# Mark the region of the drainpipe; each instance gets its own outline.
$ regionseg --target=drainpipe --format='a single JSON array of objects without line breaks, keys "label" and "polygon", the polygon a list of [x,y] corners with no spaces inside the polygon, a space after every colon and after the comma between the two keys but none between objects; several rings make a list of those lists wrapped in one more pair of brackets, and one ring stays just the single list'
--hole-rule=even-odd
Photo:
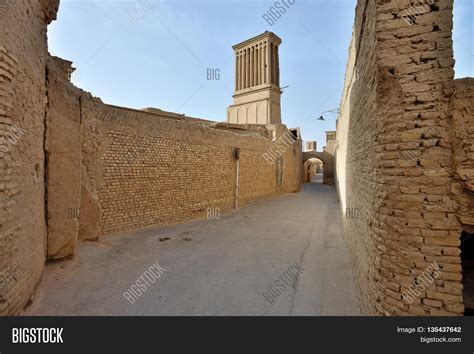
[{"label": "drainpipe", "polygon": [[234,148],[234,157],[236,161],[236,165],[235,192],[234,208],[237,209],[238,207],[239,187],[239,181],[240,161],[240,148]]}]

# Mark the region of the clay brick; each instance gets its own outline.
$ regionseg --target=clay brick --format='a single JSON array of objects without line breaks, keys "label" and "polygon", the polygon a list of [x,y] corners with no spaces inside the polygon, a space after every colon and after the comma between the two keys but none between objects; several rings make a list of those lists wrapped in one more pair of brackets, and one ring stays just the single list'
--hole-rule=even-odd
[{"label": "clay brick", "polygon": [[464,313],[464,305],[460,303],[456,304],[450,304],[446,305],[446,310],[450,312],[460,313]]},{"label": "clay brick", "polygon": [[[375,223],[368,225],[355,224],[343,225],[353,257],[363,298],[371,313],[408,314],[417,315],[425,311],[432,315],[459,313],[460,308],[440,308],[440,299],[426,299],[422,306],[402,309],[390,299],[395,297],[395,283],[407,288],[414,280],[411,273],[422,270],[433,260],[445,267],[436,281],[429,285],[429,292],[438,289],[441,294],[451,291],[458,295],[459,287],[442,288],[443,283],[461,284],[461,272],[459,254],[460,220],[474,220],[474,214],[468,204],[473,198],[465,198],[466,190],[457,181],[455,170],[457,161],[465,166],[472,165],[474,158],[465,156],[473,142],[467,132],[473,125],[467,112],[472,112],[474,86],[472,82],[454,80],[451,31],[452,27],[452,1],[437,2],[442,10],[422,15],[418,22],[409,27],[401,17],[413,4],[408,1],[364,2],[366,22],[356,21],[355,33],[363,33],[363,38],[352,38],[360,46],[357,50],[353,41],[349,54],[347,78],[352,71],[365,72],[360,86],[345,84],[338,126],[351,127],[349,134],[338,135],[338,174],[345,178],[338,181],[341,201],[345,202],[356,200],[369,206],[375,205]],[[466,181],[473,177],[474,171],[464,171],[459,167],[457,174]],[[418,254],[412,253],[401,256],[407,247],[415,248]],[[362,51],[368,54],[369,48],[375,48],[373,55],[355,56]],[[380,303],[379,308],[370,304],[375,297]],[[433,23],[437,24],[441,30],[432,32]],[[417,268],[407,269],[409,263],[416,263]],[[355,19],[360,19],[363,10],[359,9]],[[374,281],[374,272],[383,278]],[[391,297],[382,296],[389,288]],[[455,118],[458,122],[454,128],[451,123]],[[390,18],[395,12],[399,18]],[[417,245],[418,238],[424,242]],[[460,205],[465,205],[462,213]],[[456,138],[455,144],[450,140]]]},{"label": "clay brick", "polygon": [[422,302],[424,304],[430,307],[441,308],[442,308],[443,304],[442,301],[436,300],[427,299],[423,299]]},{"label": "clay brick", "polygon": [[427,297],[431,299],[440,300],[444,302],[442,303],[449,304],[461,302],[462,302],[462,296],[453,295],[444,293],[429,291],[429,289],[426,293]]}]

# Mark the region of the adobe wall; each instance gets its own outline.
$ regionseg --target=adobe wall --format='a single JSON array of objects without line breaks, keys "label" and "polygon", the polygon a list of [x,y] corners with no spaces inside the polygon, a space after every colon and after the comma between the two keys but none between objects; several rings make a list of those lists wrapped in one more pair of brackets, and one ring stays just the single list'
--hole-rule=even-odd
[{"label": "adobe wall", "polygon": [[42,1],[22,1],[6,2],[0,9],[0,132],[1,138],[0,149],[1,153],[0,162],[0,208],[1,212],[0,245],[0,314],[6,315],[18,313],[28,301],[41,276],[44,266],[46,250],[45,181],[44,175],[45,167],[44,141],[45,137],[45,117],[47,110],[46,63],[48,56],[46,30],[47,26],[55,17],[59,1]]},{"label": "adobe wall", "polygon": [[[453,138],[449,109],[450,98],[455,89],[452,44],[452,1],[430,2],[411,25],[402,17],[412,9],[410,1],[373,1],[359,0],[352,43],[350,48],[345,87],[341,105],[342,114],[338,122],[337,181],[342,211],[359,210],[362,217],[344,219],[345,234],[349,245],[365,311],[370,314],[389,315],[457,315],[463,313],[460,256],[460,208],[456,201],[458,183],[453,161],[458,154],[453,148],[456,144]],[[425,287],[419,287],[420,276],[431,276],[431,280]],[[407,300],[407,291],[415,287],[419,293]],[[434,278],[433,261],[440,267]]]},{"label": "adobe wall", "polygon": [[69,79],[72,63],[55,57],[50,57],[47,61],[47,76],[49,107],[46,116],[46,130],[45,151],[47,155],[46,173],[47,177],[47,235],[47,253],[48,259],[60,259],[72,255],[77,241],[81,192],[80,186],[81,168],[81,136],[80,132],[81,118],[80,99],[82,91],[70,84]]},{"label": "adobe wall", "polygon": [[365,308],[365,313],[372,315],[375,311],[373,305],[377,296],[377,291],[374,286],[374,281],[379,265],[379,259],[380,255],[376,253],[376,232],[370,226],[376,217],[377,207],[373,203],[376,181],[374,172],[377,165],[374,143],[376,142],[379,128],[376,119],[376,59],[375,51],[376,41],[376,1],[358,1],[352,40],[349,52],[345,83],[341,105],[341,113],[337,125],[336,162],[337,188],[339,195],[341,210],[345,213],[348,208],[352,211],[363,211],[363,218],[353,219],[347,219],[343,217],[345,235],[351,255],[356,280],[359,286],[361,303]]},{"label": "adobe wall", "polygon": [[474,153],[473,147],[474,143],[474,78],[466,78],[454,81],[454,90],[450,102],[450,123],[451,127],[454,170],[455,181],[452,189],[459,204],[458,213],[458,217],[464,229],[469,232],[474,232]]},{"label": "adobe wall", "polygon": [[[301,185],[302,158],[300,137],[282,149],[281,138],[293,134],[283,125],[253,126],[216,123],[150,108],[146,112],[106,105],[70,83],[71,62],[49,56],[47,45],[47,25],[55,18],[59,4],[58,0],[5,2],[0,9],[0,175],[0,199],[2,219],[0,234],[0,315],[18,314],[29,301],[41,276],[46,260],[74,256],[77,239],[92,240],[106,233],[143,228],[207,215],[207,208],[218,208],[222,211],[235,207],[236,161],[233,154],[234,148],[240,148],[240,164],[238,206],[243,205],[264,197],[298,191]],[[268,151],[275,159],[268,160]]]},{"label": "adobe wall", "polygon": [[323,184],[335,184],[335,177],[336,173],[335,168],[335,160],[336,136],[336,132],[326,132],[327,137],[326,144],[323,150],[323,153],[326,157],[326,161],[324,162],[325,166],[323,174]]},{"label": "adobe wall", "polygon": [[[285,192],[299,191],[300,184],[301,142],[300,138],[283,154],[281,169],[282,182],[278,185],[278,163],[268,163],[263,156],[273,144],[272,139],[277,138],[287,130],[284,126],[278,125],[253,129],[230,125],[184,119],[171,119],[144,112],[105,105],[84,95],[82,99],[83,119],[82,137],[84,170],[89,171],[83,177],[82,190],[96,195],[82,197],[90,202],[94,199],[96,215],[81,215],[81,224],[92,225],[91,216],[98,225],[101,234],[137,229],[199,217],[205,217],[209,208],[218,208],[222,211],[233,208],[235,203],[236,171],[237,165],[233,154],[234,148],[240,148],[240,162],[238,206],[243,205],[261,198]],[[80,237],[92,238],[92,234]],[[83,204],[81,210],[87,209]]]},{"label": "adobe wall", "polygon": [[[137,110],[109,105],[70,84],[68,75],[71,71],[71,63],[59,58],[50,58],[48,62],[48,94],[50,98],[47,120],[46,149],[48,156],[48,193],[47,197],[48,217],[48,259],[58,259],[73,255],[77,239],[94,240],[104,234],[144,228],[199,217],[206,217],[209,210],[227,210],[235,207],[236,183],[236,163],[233,152],[240,147],[238,206],[266,197],[282,193],[300,191],[302,155],[300,137],[281,150],[281,136],[290,136],[290,131],[283,125],[235,125],[208,121],[153,109]],[[270,153],[275,160],[264,158]]]}]

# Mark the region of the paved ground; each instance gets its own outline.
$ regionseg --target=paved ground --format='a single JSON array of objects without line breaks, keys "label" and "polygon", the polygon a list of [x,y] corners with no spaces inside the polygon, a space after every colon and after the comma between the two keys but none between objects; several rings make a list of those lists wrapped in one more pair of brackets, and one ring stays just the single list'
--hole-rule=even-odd
[{"label": "paved ground", "polygon": [[[48,264],[34,302],[26,312],[27,315],[359,315],[359,310],[347,250],[341,234],[341,224],[334,187],[315,183],[304,184],[302,192],[261,201],[232,212],[222,214],[219,220],[195,220],[155,229],[103,237],[99,243],[81,242],[76,260]],[[156,261],[166,270],[132,305],[124,298],[123,293]],[[295,262],[299,263],[304,270],[294,283],[290,284],[272,304],[261,294]]]},{"label": "paved ground", "polygon": [[319,183],[322,184],[323,182],[323,174],[321,173],[319,174],[314,175],[316,176],[312,176],[311,181],[311,182],[315,183]]}]

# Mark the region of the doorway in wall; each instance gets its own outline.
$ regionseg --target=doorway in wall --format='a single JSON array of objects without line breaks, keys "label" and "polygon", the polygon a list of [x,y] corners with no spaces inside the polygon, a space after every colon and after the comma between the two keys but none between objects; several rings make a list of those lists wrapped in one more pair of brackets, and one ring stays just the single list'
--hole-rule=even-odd
[{"label": "doorway in wall", "polygon": [[323,182],[323,163],[320,159],[314,158],[310,158],[304,162],[303,166],[304,172],[303,170],[304,176],[304,182],[314,183],[318,183],[322,184]]}]

